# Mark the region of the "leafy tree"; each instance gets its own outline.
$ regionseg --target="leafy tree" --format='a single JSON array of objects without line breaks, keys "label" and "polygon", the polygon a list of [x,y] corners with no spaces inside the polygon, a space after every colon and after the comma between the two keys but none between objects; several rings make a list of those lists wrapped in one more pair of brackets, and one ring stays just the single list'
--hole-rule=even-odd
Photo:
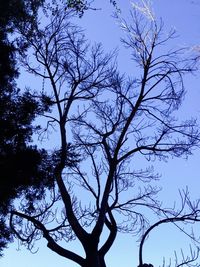
[{"label": "leafy tree", "polygon": [[[40,160],[40,153],[33,147],[27,146],[27,142],[29,141],[33,130],[31,123],[35,115],[36,110],[38,109],[37,102],[30,98],[27,93],[23,95],[21,94],[16,86],[15,79],[19,76],[16,59],[17,48],[9,38],[18,24],[26,19],[30,21],[35,19],[38,5],[43,1],[32,1],[31,5],[29,1],[20,1],[10,0],[8,1],[0,1],[0,126],[1,130],[0,137],[0,173],[1,173],[0,188],[0,251],[5,247],[8,241],[10,241],[10,233],[5,223],[5,216],[9,210],[9,206],[12,201],[19,193],[19,188],[21,188],[27,184],[27,178],[33,175],[33,172],[35,172]],[[25,159],[28,163],[25,167]]]},{"label": "leafy tree", "polygon": [[[38,164],[32,160],[27,163],[37,167],[35,175],[31,175],[31,181],[18,197],[18,201],[9,207],[10,219],[10,229],[14,236],[30,249],[33,249],[35,240],[45,238],[50,249],[65,258],[73,261],[83,267],[106,267],[105,257],[115,241],[118,232],[133,233],[141,237],[139,264],[145,266],[142,254],[143,244],[151,230],[161,223],[178,221],[185,222],[199,222],[199,203],[191,203],[187,191],[184,195],[181,208],[177,210],[165,209],[156,198],[158,190],[153,184],[157,177],[151,168],[144,169],[134,167],[145,158],[150,161],[157,159],[167,160],[169,156],[178,157],[190,155],[192,149],[199,144],[199,134],[194,120],[180,121],[173,115],[181,105],[185,90],[182,76],[193,71],[193,61],[184,57],[183,49],[166,51],[161,54],[159,48],[164,46],[173,36],[173,32],[167,37],[162,35],[163,27],[152,18],[137,12],[137,8],[133,11],[131,25],[122,20],[122,25],[127,36],[123,41],[124,45],[131,50],[133,59],[140,72],[139,77],[128,78],[118,72],[116,61],[116,53],[104,54],[101,44],[90,46],[80,28],[72,24],[73,12],[56,8],[51,15],[51,10],[46,9],[46,25],[26,21],[18,25],[18,32],[21,37],[17,42],[21,53],[21,61],[27,71],[41,78],[43,82],[42,91],[29,92],[28,97],[39,104],[33,113],[43,117],[38,135],[43,141],[47,137],[53,140],[43,152]],[[75,239],[82,245],[85,255],[79,255],[66,247],[66,243]],[[151,225],[145,215],[150,212],[158,217],[159,223]],[[17,177],[19,163],[12,176]],[[30,47],[29,55],[24,51],[24,47]],[[56,138],[50,133],[55,130]],[[196,237],[190,235],[194,242]]]}]

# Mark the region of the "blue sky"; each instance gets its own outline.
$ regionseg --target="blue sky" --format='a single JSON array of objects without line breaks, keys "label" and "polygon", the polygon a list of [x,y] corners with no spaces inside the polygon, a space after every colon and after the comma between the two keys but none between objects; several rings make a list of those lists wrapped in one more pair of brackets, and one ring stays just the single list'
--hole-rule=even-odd
[{"label": "blue sky", "polygon": [[[200,15],[200,1],[182,0],[152,0],[153,8],[157,18],[162,18],[166,26],[166,31],[172,27],[176,29],[179,36],[173,43],[177,46],[192,46],[200,45],[200,25],[199,21]],[[178,188],[184,188],[188,186],[193,198],[199,198],[200,176],[200,151],[194,151],[194,155],[190,157],[187,161],[183,159],[175,159],[171,160],[167,163],[159,162],[155,162],[155,170],[163,174],[159,183],[163,189],[159,196],[166,205],[172,205],[174,201],[178,198]],[[88,11],[79,23],[86,29],[86,36],[92,41],[102,42],[106,51],[120,46],[119,40],[122,35],[121,31],[111,15],[113,10],[111,5],[109,5],[109,0],[96,0],[96,5],[101,7],[103,10],[95,11]],[[0,261],[0,267],[9,267],[13,266],[18,267],[53,267],[57,266],[62,267],[71,267],[78,266],[71,262],[57,255],[48,249],[45,241],[39,241],[38,246],[39,250],[36,254],[32,254],[24,248],[20,246],[19,252],[17,242],[11,245],[9,249],[5,250],[5,255]],[[167,224],[154,231],[148,240],[145,245],[145,257],[146,261],[158,266],[162,264],[162,257],[165,256],[166,260],[173,255],[174,250],[178,251],[181,247],[185,248],[185,253],[189,248],[189,240],[184,237],[175,229]],[[138,248],[137,238],[130,235],[120,235],[110,252],[107,258],[108,267],[137,266]],[[199,104],[200,94],[200,74],[195,77],[189,77],[186,81],[186,88],[188,92],[182,107],[180,115],[184,117],[186,116],[200,116],[200,108]],[[119,57],[120,68],[124,71],[131,75],[132,71],[132,66],[129,62],[129,54],[122,48]],[[122,10],[122,15],[125,17],[129,14],[130,4],[129,0],[117,0]],[[69,244],[70,247],[79,250],[76,244]],[[25,84],[29,85],[26,79],[26,74],[23,74]]]}]

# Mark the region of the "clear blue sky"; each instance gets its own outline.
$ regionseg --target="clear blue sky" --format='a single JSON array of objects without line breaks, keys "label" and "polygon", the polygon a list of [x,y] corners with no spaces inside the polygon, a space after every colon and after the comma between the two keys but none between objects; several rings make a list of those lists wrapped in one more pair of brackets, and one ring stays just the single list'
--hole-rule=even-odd
[{"label": "clear blue sky", "polygon": [[[174,43],[179,46],[187,46],[200,45],[200,25],[199,21],[200,15],[200,1],[184,0],[152,0],[153,8],[157,18],[162,17],[167,29],[171,27],[175,27],[179,36]],[[159,185],[163,186],[163,190],[160,194],[160,197],[166,205],[172,204],[178,197],[178,188],[184,188],[187,184],[193,198],[200,197],[199,187],[200,189],[200,151],[195,151],[193,155],[186,161],[182,159],[174,159],[166,163],[159,162],[155,163],[155,169],[162,174]],[[103,10],[95,11],[88,11],[79,23],[86,29],[86,35],[90,40],[102,42],[107,51],[120,45],[119,40],[122,33],[111,16],[113,7],[109,4],[109,0],[96,0],[96,5],[101,7]],[[5,255],[0,261],[0,267],[53,267],[57,266],[62,267],[71,267],[78,266],[71,262],[57,255],[46,248],[46,242],[42,241],[38,242],[39,252],[33,255],[22,246],[18,252],[18,243],[12,244],[9,249],[5,250]],[[173,256],[173,251],[178,250],[183,247],[186,253],[189,248],[189,240],[184,238],[170,226],[165,225],[156,230],[150,237],[146,243],[145,248],[145,258],[147,262],[151,262],[155,267],[161,265],[163,255],[167,259],[170,255]],[[129,267],[137,266],[138,249],[135,237],[127,235],[119,235],[118,239],[108,255],[107,262],[109,267],[120,267],[124,266]],[[200,113],[200,107],[199,103],[200,97],[200,72],[198,77],[191,77],[185,81],[188,94],[182,107],[182,117],[196,115],[199,119]],[[129,64],[129,55],[123,51],[120,55],[120,60],[121,68],[131,75],[132,70]],[[122,9],[125,18],[130,8],[130,4],[129,0],[118,0],[119,5]],[[69,244],[69,246],[78,249],[75,244]],[[29,86],[28,81],[24,83]]]}]

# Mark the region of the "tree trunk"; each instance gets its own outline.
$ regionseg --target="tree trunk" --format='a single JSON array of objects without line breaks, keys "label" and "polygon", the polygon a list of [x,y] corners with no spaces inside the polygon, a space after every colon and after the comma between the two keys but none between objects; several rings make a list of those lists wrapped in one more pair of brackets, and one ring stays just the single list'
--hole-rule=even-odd
[{"label": "tree trunk", "polygon": [[99,256],[100,255],[92,255],[88,257],[86,257],[84,266],[82,267],[106,267],[106,264],[104,258],[101,259]]},{"label": "tree trunk", "polygon": [[90,240],[91,241],[87,243],[87,247],[85,263],[83,267],[106,267],[105,258],[104,260],[104,255],[101,255],[98,250],[98,242],[97,242]]}]

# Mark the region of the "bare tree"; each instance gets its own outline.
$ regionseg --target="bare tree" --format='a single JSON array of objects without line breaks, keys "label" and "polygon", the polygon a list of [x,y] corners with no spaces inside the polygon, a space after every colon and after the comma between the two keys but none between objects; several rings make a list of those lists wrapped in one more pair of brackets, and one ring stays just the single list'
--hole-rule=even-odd
[{"label": "bare tree", "polygon": [[[47,240],[47,246],[56,253],[75,262],[83,267],[106,267],[105,256],[115,241],[118,232],[133,233],[142,237],[140,252],[148,233],[154,226],[149,227],[149,220],[146,216],[146,211],[150,211],[160,217],[159,224],[169,220],[173,222],[178,220],[182,213],[164,209],[156,197],[159,190],[154,184],[158,178],[151,167],[144,169],[136,166],[146,159],[150,161],[157,158],[166,160],[169,156],[176,157],[191,155],[191,149],[199,145],[199,134],[194,120],[180,121],[174,117],[174,113],[180,106],[185,92],[183,80],[183,75],[193,71],[193,63],[188,59],[183,60],[185,50],[179,49],[160,53],[160,47],[165,47],[165,43],[173,37],[173,32],[166,36],[163,32],[163,25],[158,23],[152,18],[148,18],[136,9],[132,14],[131,25],[122,20],[122,26],[128,35],[122,41],[132,54],[132,59],[138,69],[138,77],[128,78],[118,72],[115,53],[104,54],[101,45],[97,44],[91,47],[87,42],[82,31],[70,22],[74,18],[72,13],[60,10],[54,10],[54,15],[49,17],[50,22],[47,26],[37,25],[30,29],[27,24],[19,29],[20,33],[23,37],[19,44],[30,47],[29,56],[22,55],[22,62],[28,71],[43,78],[43,92],[35,92],[31,95],[49,107],[44,115],[48,124],[43,129],[42,135],[52,127],[56,130],[57,137],[55,147],[51,142],[52,148],[48,150],[52,171],[52,184],[44,190],[43,197],[37,198],[35,194],[32,203],[26,195],[21,197],[20,204],[11,210],[10,226],[15,236],[32,250],[35,241],[42,237]],[[66,248],[65,242],[72,241],[78,239],[86,255],[82,256]],[[191,212],[187,214],[187,220],[199,221],[199,205],[193,205],[191,201]],[[141,255],[138,263],[143,266],[143,260]]]}]

